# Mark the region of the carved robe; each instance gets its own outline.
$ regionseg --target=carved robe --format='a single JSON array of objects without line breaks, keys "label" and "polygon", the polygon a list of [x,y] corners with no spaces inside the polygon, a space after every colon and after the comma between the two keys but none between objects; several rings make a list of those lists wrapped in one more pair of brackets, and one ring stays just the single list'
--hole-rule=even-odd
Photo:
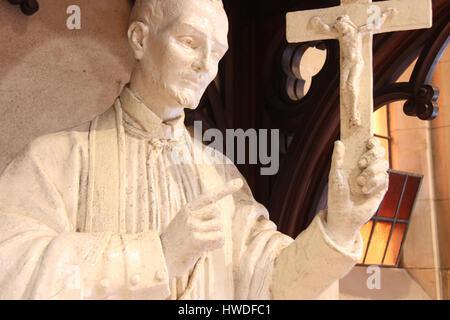
[{"label": "carved robe", "polygon": [[[196,152],[205,153],[202,143],[195,143],[184,126],[182,117],[165,124],[126,87],[113,107],[93,121],[72,129],[38,138],[16,159],[5,169],[0,178],[0,299],[242,299],[315,298],[351,269],[362,253],[361,239],[351,248],[341,248],[328,237],[324,212],[320,213],[289,249],[289,259],[276,259],[281,250],[293,243],[293,239],[276,231],[276,226],[270,221],[266,209],[255,201],[247,185],[239,192],[220,201],[225,235],[225,245],[221,248],[204,254],[187,274],[177,279],[169,279],[163,251],[159,237],[183,205],[210,189],[241,176],[233,164],[199,164],[192,160]],[[177,161],[176,152],[184,153],[185,161]],[[287,274],[274,273],[275,264]]]}]

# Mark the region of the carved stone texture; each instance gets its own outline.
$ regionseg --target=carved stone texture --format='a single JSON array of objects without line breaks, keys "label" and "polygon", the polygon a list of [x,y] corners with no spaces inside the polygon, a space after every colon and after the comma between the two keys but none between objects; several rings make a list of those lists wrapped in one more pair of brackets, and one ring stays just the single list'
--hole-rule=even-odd
[{"label": "carved stone texture", "polygon": [[8,0],[8,2],[14,5],[20,5],[21,10],[24,14],[28,15],[32,15],[38,11],[39,9],[39,3],[36,1],[38,0]]}]

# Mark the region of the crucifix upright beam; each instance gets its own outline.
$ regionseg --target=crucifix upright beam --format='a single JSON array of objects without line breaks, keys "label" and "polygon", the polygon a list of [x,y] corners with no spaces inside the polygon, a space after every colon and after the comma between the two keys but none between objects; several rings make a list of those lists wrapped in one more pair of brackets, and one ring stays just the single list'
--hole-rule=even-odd
[{"label": "crucifix upright beam", "polygon": [[340,43],[340,87],[341,139],[346,147],[344,169],[349,179],[351,190],[357,192],[355,177],[359,174],[357,162],[366,150],[366,143],[373,135],[373,57],[372,52],[373,34],[427,28],[432,27],[432,5],[431,0],[401,0],[383,1],[372,3],[372,0],[341,0],[341,6],[314,10],[291,12],[287,14],[287,40],[291,43],[338,39]]}]

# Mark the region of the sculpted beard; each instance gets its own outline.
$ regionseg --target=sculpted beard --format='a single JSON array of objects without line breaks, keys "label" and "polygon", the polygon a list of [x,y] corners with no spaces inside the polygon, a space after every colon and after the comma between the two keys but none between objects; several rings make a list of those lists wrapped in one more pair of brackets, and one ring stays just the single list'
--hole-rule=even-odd
[{"label": "sculpted beard", "polygon": [[[175,99],[177,103],[185,108],[194,109],[198,106],[199,102],[204,90],[203,89],[201,94],[200,94],[193,90],[172,84],[168,83],[168,81],[164,79],[161,73],[159,71],[155,72],[150,72],[152,82],[158,86],[172,98]],[[180,80],[184,75],[179,75]]]},{"label": "sculpted beard", "polygon": [[184,88],[176,88],[176,87],[169,90],[174,93],[174,98],[175,98],[179,104],[186,108],[195,108],[197,107],[199,102],[194,91]]}]

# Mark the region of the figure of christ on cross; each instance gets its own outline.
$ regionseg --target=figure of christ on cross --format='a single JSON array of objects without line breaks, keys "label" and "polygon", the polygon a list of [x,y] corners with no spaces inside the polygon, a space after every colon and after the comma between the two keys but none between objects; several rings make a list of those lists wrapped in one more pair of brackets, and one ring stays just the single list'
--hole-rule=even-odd
[{"label": "figure of christ on cross", "polygon": [[345,14],[337,18],[335,24],[331,26],[323,22],[321,18],[316,16],[311,19],[312,26],[319,32],[326,33],[337,34],[341,44],[342,63],[341,70],[341,95],[342,103],[349,114],[350,118],[350,126],[361,126],[361,116],[358,107],[358,100],[360,88],[359,84],[364,65],[364,61],[362,51],[363,42],[362,40],[365,35],[381,28],[387,19],[399,12],[394,8],[388,8],[374,24],[366,24],[359,27],[354,24],[349,16]]}]

